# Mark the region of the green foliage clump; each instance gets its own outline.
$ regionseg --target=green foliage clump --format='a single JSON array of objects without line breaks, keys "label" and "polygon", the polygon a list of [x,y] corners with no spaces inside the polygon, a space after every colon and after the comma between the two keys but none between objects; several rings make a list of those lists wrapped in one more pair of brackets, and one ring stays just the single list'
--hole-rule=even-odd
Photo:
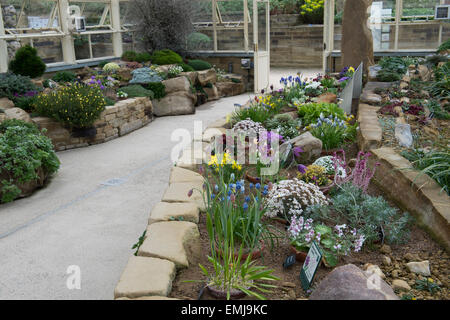
[{"label": "green foliage clump", "polygon": [[377,77],[378,80],[384,82],[391,82],[400,80],[403,76],[407,72],[409,65],[417,63],[415,59],[407,57],[383,57],[379,63],[382,69],[378,72]]},{"label": "green foliage clump", "polygon": [[399,214],[397,209],[389,206],[386,200],[381,197],[374,197],[367,194],[361,189],[351,184],[340,185],[338,192],[333,195],[329,206],[318,206],[310,207],[308,214],[314,219],[330,219],[338,223],[345,223],[351,228],[357,228],[365,237],[365,242],[370,244],[381,240],[379,235],[384,234],[384,241],[390,244],[399,244],[404,243],[407,239],[409,234],[408,227],[412,219],[408,213]]},{"label": "green foliage clump", "polygon": [[182,67],[184,73],[185,72],[193,72],[195,71],[194,68],[193,68],[189,65],[183,62],[184,63],[179,63],[178,66]]},{"label": "green foliage clump", "polygon": [[40,94],[37,98],[34,106],[37,113],[43,116],[47,116],[56,120],[71,128],[88,128],[92,126],[95,121],[99,118],[101,112],[105,110],[106,102],[99,87],[95,86],[87,86],[80,84],[76,84],[66,87],[61,87],[47,94]]},{"label": "green foliage clump", "polygon": [[158,65],[162,65],[177,64],[182,63],[183,61],[182,57],[173,51],[168,49],[164,49],[164,50],[155,51],[151,57],[152,64],[153,63]]},{"label": "green foliage clump", "polygon": [[22,95],[28,92],[37,90],[37,88],[28,76],[23,76],[10,73],[0,74],[0,98],[5,97],[10,98],[8,99],[13,100],[16,95]]},{"label": "green foliage clump", "polygon": [[448,50],[450,50],[450,39],[447,40],[440,45],[437,51],[440,52],[438,53],[444,52]]},{"label": "green foliage clump", "polygon": [[257,103],[245,108],[237,108],[232,114],[231,119],[233,124],[237,123],[241,121],[249,119],[255,122],[264,123],[273,117],[274,113],[270,110],[261,104]]},{"label": "green foliage clump", "polygon": [[340,120],[346,120],[346,116],[343,110],[337,104],[329,103],[308,103],[302,105],[298,107],[298,113],[301,119],[302,119],[303,125],[307,126],[316,122],[320,118],[321,114],[326,118],[330,117],[328,116],[336,117]]},{"label": "green foliage clump", "polygon": [[103,67],[103,71],[107,73],[113,73],[120,69],[120,67],[117,63],[111,62],[110,62]]},{"label": "green foliage clump", "polygon": [[46,65],[42,60],[37,54],[37,50],[29,45],[25,45],[27,46],[22,47],[16,52],[15,57],[9,64],[9,68],[13,73],[34,78],[42,76],[46,69]]},{"label": "green foliage clump", "polygon": [[299,135],[299,129],[301,125],[301,120],[295,120],[291,115],[287,114],[280,114],[266,121],[265,126],[266,130],[272,130],[276,131],[286,140],[291,139]]},{"label": "green foliage clump", "polygon": [[144,88],[143,86],[139,85],[128,85],[130,86],[122,87],[120,90],[128,95],[128,98],[143,97],[148,97],[151,99],[155,98],[154,97],[154,93],[150,90]]},{"label": "green foliage clump", "polygon": [[434,70],[434,80],[429,87],[427,87],[431,95],[435,97],[448,98],[450,97],[450,61],[439,67]]},{"label": "green foliage clump", "polygon": [[0,123],[0,203],[10,202],[20,196],[22,192],[19,186],[24,183],[38,179],[38,170],[43,169],[45,174],[52,174],[58,170],[60,163],[53,149],[52,143],[50,139],[39,132],[38,128],[32,124],[26,123],[20,120],[12,119]]},{"label": "green foliage clump", "polygon": [[196,59],[198,60],[189,60],[188,65],[190,65],[194,70],[199,71],[207,70],[212,68],[212,65],[206,61]]},{"label": "green foliage clump", "polygon": [[149,62],[151,60],[151,56],[150,54],[146,52],[141,52],[143,53],[138,53],[136,56],[135,61],[141,63]]},{"label": "green foliage clump", "polygon": [[132,62],[136,61],[137,57],[137,53],[134,51],[125,51],[122,55],[121,59],[124,61]]},{"label": "green foliage clump", "polygon": [[68,71],[59,71],[61,72],[57,72],[51,79],[59,83],[64,83],[73,82],[76,78],[77,77],[75,73]]},{"label": "green foliage clump", "polygon": [[419,176],[423,174],[427,174],[439,184],[445,192],[450,195],[450,150],[447,148],[443,150],[434,150],[426,153],[420,150],[415,150],[402,152],[402,155],[409,160],[416,169],[420,170]]},{"label": "green foliage clump", "polygon": [[153,92],[154,96],[154,99],[158,99],[158,100],[163,98],[166,96],[165,87],[163,83],[159,82],[153,82],[145,84],[146,88]]}]

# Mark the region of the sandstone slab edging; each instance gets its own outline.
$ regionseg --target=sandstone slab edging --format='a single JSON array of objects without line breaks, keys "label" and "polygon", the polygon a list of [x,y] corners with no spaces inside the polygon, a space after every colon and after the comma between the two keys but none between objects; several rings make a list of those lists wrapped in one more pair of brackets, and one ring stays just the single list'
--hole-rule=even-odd
[{"label": "sandstone slab edging", "polygon": [[196,224],[188,221],[168,221],[164,222],[157,222],[148,226],[147,231],[147,236],[143,243],[139,249],[138,256],[153,257],[168,260],[174,262],[177,268],[185,268],[189,267],[189,261],[192,261],[192,258],[199,255],[200,251],[200,236],[198,228]]}]

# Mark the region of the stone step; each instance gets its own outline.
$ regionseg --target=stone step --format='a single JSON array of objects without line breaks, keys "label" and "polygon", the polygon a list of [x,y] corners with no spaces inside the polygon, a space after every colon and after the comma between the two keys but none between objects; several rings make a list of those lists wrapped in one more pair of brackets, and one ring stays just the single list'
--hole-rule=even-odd
[{"label": "stone step", "polygon": [[139,249],[138,256],[152,257],[164,259],[171,261],[179,268],[189,267],[189,262],[194,257],[199,255],[200,251],[200,244],[198,227],[195,223],[184,221],[173,221],[169,222],[159,222],[151,224],[147,229],[146,238]]},{"label": "stone step", "polygon": [[181,218],[185,221],[189,221],[197,224],[199,221],[199,210],[198,206],[194,203],[178,203],[158,202],[153,208],[150,215],[149,221],[149,225],[156,222],[169,221],[172,219],[178,220],[177,219]]},{"label": "stone step", "polygon": [[129,298],[136,298],[146,296],[166,296],[170,293],[172,286],[172,282],[176,275],[176,268],[174,263],[170,261],[161,259],[148,257],[132,256],[129,260],[127,266],[123,272],[114,292],[115,299],[124,297]]}]

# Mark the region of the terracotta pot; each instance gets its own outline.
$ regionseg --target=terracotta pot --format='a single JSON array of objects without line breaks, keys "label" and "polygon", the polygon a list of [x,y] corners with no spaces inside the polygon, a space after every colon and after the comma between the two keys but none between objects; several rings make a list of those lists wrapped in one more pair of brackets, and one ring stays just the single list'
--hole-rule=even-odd
[{"label": "terracotta pot", "polygon": [[[211,286],[207,285],[206,287],[211,295],[215,298],[218,299],[223,300],[227,299],[227,292],[221,290],[214,286]],[[237,289],[235,289],[230,291],[230,299],[234,300],[243,298],[247,295],[242,291]]]},{"label": "terracotta pot", "polygon": [[245,178],[250,182],[254,184],[259,183],[261,183],[261,179],[259,177],[255,177],[251,176],[247,173],[246,172]]},{"label": "terracotta pot", "polygon": [[296,255],[296,261],[300,262],[304,262],[307,256],[307,252],[300,251],[295,248],[295,247],[291,245],[290,247],[290,251],[294,254]]}]

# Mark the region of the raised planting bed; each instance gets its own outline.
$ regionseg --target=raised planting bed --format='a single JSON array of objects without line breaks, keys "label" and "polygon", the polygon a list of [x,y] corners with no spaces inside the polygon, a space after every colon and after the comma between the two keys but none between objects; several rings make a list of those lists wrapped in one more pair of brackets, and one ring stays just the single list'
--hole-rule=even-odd
[{"label": "raised planting bed", "polygon": [[433,90],[437,85],[436,73],[442,72],[443,66],[435,68],[434,72],[421,65],[417,69],[410,67],[408,73],[402,77],[400,82],[387,83],[369,82],[363,92],[366,104],[360,104],[358,117],[360,128],[358,143],[361,149],[374,153],[373,161],[381,164],[382,170],[378,170],[374,180],[393,201],[416,217],[419,223],[431,233],[433,237],[449,250],[450,246],[450,213],[448,148],[450,133],[450,118],[448,101],[435,92],[446,92]]},{"label": "raised planting bed", "polygon": [[[334,82],[328,78],[315,80],[319,85],[288,80],[284,89],[257,97],[225,119],[218,120],[207,129],[202,137],[184,150],[171,173],[169,187],[150,215],[148,228],[135,246],[137,256],[152,267],[171,261],[173,266],[151,276],[165,281],[154,285],[136,269],[134,256],[129,262],[116,289],[115,297],[165,296],[180,299],[250,298],[287,299],[330,299],[326,292],[334,291],[332,296],[342,299],[448,299],[448,254],[407,213],[383,196],[387,194],[371,179],[385,168],[373,162],[373,155],[361,152],[355,147],[357,123],[335,105],[317,103],[317,99],[331,93]],[[311,290],[303,291],[299,279],[302,261],[284,270],[282,264],[294,247],[301,252],[307,252],[314,239],[324,255]],[[382,284],[379,290],[368,290],[367,277],[377,274]],[[233,147],[247,153],[237,161]],[[332,285],[337,279],[350,279],[354,281]],[[263,169],[276,168],[269,174]],[[280,160],[280,167],[272,166]]]}]

